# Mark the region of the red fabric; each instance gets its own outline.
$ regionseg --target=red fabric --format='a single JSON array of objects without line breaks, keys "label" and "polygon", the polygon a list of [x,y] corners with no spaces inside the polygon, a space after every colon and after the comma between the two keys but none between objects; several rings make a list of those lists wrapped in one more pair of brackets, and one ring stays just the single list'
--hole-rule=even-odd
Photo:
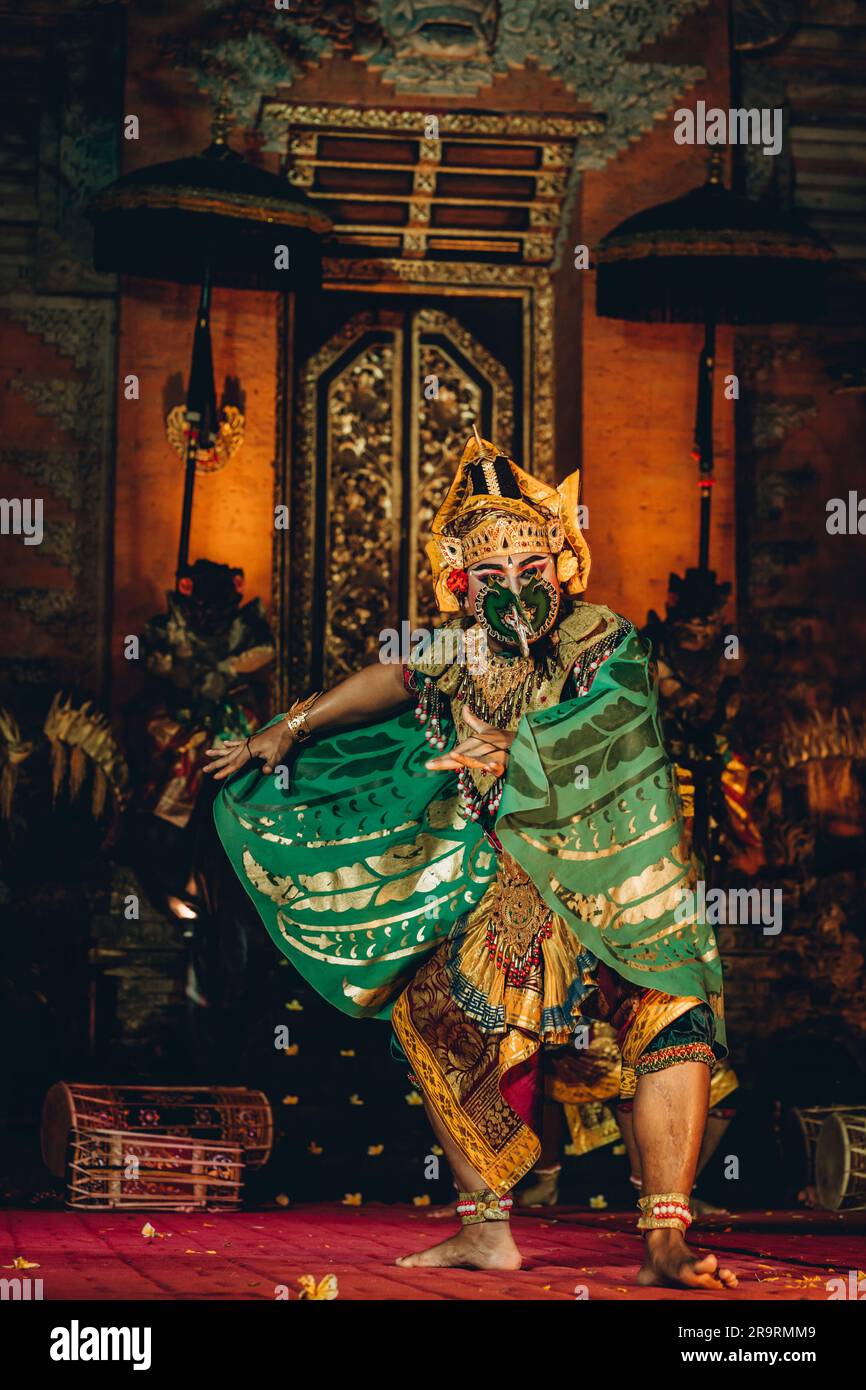
[{"label": "red fabric", "polygon": [[500,1082],[500,1090],[506,1102],[518,1115],[524,1124],[528,1126],[538,1135],[541,1131],[541,1111],[543,1096],[543,1088],[541,1070],[541,1049],[523,1063],[509,1070]]},{"label": "red fabric", "polygon": [[[863,1215],[807,1212],[725,1215],[691,1228],[690,1243],[725,1257],[740,1275],[740,1289],[727,1295],[638,1288],[634,1283],[643,1245],[634,1228],[635,1212],[589,1212],[572,1208],[548,1209],[539,1214],[513,1213],[512,1225],[526,1262],[519,1273],[402,1269],[394,1265],[395,1257],[430,1246],[457,1231],[456,1218],[434,1219],[428,1209],[378,1206],[363,1208],[324,1205],[216,1214],[137,1213],[121,1214],[7,1210],[0,1213],[0,1267],[19,1255],[40,1265],[20,1277],[42,1278],[44,1299],[244,1299],[273,1300],[280,1284],[297,1297],[299,1276],[336,1274],[340,1298],[354,1300],[574,1300],[577,1286],[586,1286],[591,1299],[827,1300],[827,1279],[863,1267]],[[139,1233],[148,1218],[164,1238],[147,1241]],[[2,1277],[15,1277],[15,1272],[3,1268]]]}]

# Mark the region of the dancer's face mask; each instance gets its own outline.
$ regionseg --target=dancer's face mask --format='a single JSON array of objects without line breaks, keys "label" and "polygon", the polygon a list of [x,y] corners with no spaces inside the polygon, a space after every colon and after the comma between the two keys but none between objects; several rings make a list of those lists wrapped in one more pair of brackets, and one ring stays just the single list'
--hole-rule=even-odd
[{"label": "dancer's face mask", "polygon": [[557,620],[561,595],[554,556],[546,552],[493,555],[468,569],[467,607],[491,637],[503,645],[517,648],[526,656],[530,646],[551,631]]}]

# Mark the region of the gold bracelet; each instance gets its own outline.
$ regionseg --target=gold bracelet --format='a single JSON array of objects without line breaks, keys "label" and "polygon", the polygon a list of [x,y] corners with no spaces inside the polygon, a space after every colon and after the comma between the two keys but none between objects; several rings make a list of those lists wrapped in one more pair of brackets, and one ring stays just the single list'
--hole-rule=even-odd
[{"label": "gold bracelet", "polygon": [[292,735],[299,740],[309,738],[312,732],[307,723],[307,714],[323,692],[317,692],[303,700],[296,700],[284,717],[286,725]]},{"label": "gold bracelet", "polygon": [[638,1229],[643,1231],[662,1228],[677,1228],[685,1232],[693,1221],[688,1193],[663,1193],[644,1196],[637,1200],[641,1215],[637,1223]]},{"label": "gold bracelet", "polygon": [[500,1197],[488,1188],[469,1192],[458,1191],[457,1213],[460,1217],[463,1225],[477,1224],[483,1222],[509,1220],[513,1199],[508,1195]]}]

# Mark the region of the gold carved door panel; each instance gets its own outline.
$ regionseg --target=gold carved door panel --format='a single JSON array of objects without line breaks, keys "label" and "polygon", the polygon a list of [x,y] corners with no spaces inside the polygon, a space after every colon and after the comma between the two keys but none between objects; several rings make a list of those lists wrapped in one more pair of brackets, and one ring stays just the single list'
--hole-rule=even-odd
[{"label": "gold carved door panel", "polygon": [[[429,529],[473,424],[505,450],[514,450],[518,409],[514,365],[520,350],[493,322],[482,336],[458,310],[409,306],[350,313],[300,365],[296,396],[296,445],[292,462],[291,617],[288,646],[290,690],[326,687],[378,658],[385,629],[407,632],[433,624],[436,615],[425,548]],[[489,346],[499,332],[501,357]]]}]

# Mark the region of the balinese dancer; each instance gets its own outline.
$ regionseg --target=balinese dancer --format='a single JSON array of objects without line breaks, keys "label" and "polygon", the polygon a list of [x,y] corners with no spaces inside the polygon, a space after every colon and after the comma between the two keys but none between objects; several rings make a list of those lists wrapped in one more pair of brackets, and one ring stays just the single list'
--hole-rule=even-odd
[{"label": "balinese dancer", "polygon": [[512,1188],[540,1159],[541,1048],[577,1042],[594,1018],[613,1024],[622,1054],[621,1095],[634,1098],[633,1126],[643,1184],[638,1225],[647,1238],[639,1282],[716,1289],[737,1283],[711,1254],[700,1258],[686,1245],[691,1192],[707,1116],[711,1069],[725,1053],[721,967],[712,931],[686,911],[692,875],[671,768],[662,744],[648,646],[629,622],[605,607],[582,602],[590,556],[577,522],[577,473],[555,488],[533,478],[477,434],[466,447],[427,544],[438,605],[448,617],[405,667],[382,661],[321,694],[303,699],[252,738],[211,750],[214,776],[231,779],[214,806],[224,847],[277,945],[321,995],[352,1016],[390,1018],[458,1187],[461,1232],[400,1264],[515,1269],[521,1261],[508,1224]]}]

